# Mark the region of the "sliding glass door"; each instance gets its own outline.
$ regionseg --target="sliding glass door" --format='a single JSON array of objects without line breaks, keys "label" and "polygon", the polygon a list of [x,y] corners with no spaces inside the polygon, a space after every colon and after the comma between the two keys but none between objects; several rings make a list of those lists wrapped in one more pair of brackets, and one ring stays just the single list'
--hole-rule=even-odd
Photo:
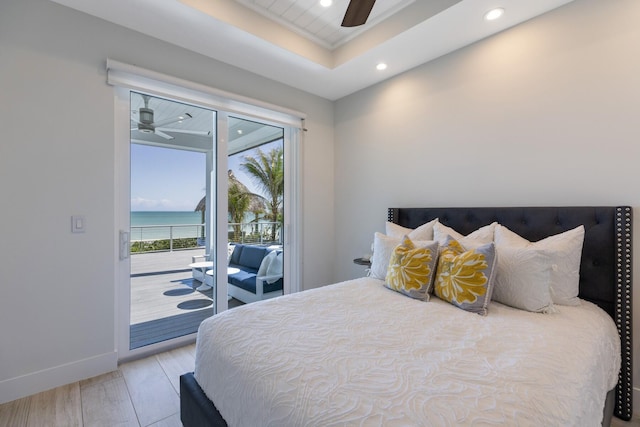
[{"label": "sliding glass door", "polygon": [[[116,157],[117,161],[116,196],[118,304],[117,329],[119,359],[125,359],[193,341],[200,321],[218,312],[297,291],[299,271],[299,200],[299,128],[273,119],[279,115],[264,109],[244,106],[245,114],[226,111],[202,93],[191,91],[182,92],[172,86],[146,91],[116,87]],[[239,257],[239,250],[246,250],[245,256]]]},{"label": "sliding glass door", "polygon": [[215,111],[141,93],[130,92],[131,111],[130,178],[130,248],[131,258],[129,350],[135,349],[195,333],[201,321],[213,314],[213,277],[207,274],[213,265],[209,255],[214,244],[206,219],[208,202],[214,198],[207,177],[211,176]]},{"label": "sliding glass door", "polygon": [[284,232],[285,180],[284,129],[254,120],[231,116],[228,120],[228,210],[229,214],[228,233],[230,259],[227,280],[230,307],[254,302],[283,295],[284,287]]}]

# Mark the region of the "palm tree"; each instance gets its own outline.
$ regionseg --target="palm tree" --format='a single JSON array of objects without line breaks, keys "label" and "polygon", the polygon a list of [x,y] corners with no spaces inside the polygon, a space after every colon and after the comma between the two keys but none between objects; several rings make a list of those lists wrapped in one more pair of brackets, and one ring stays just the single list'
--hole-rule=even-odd
[{"label": "palm tree", "polygon": [[238,186],[234,185],[230,182],[228,193],[228,206],[230,218],[233,224],[234,234],[233,240],[238,241],[241,236],[241,223],[243,222],[244,216],[250,204],[250,200],[249,195]]},{"label": "palm tree", "polygon": [[242,223],[244,223],[246,212],[264,209],[264,197],[250,192],[248,188],[235,177],[232,170],[228,170],[229,183],[228,190],[228,210],[234,230],[234,240],[239,241],[241,236],[242,228]]},{"label": "palm tree", "polygon": [[[235,177],[232,170],[228,170],[228,210],[231,222],[235,224],[233,225],[234,233],[234,240],[239,241],[241,236],[242,228],[241,224],[244,220],[245,214],[249,211],[253,212],[264,211],[264,197],[250,192],[248,188]],[[205,195],[194,210],[203,212],[203,224],[204,222],[204,214],[206,197]]]},{"label": "palm tree", "polygon": [[[283,147],[279,146],[266,153],[258,148],[255,157],[249,156],[244,156],[245,162],[239,166],[251,176],[253,181],[258,187],[264,191],[268,211],[265,218],[273,222],[281,221],[281,211],[284,195],[284,177],[283,154]],[[276,227],[272,227],[271,232],[271,240],[275,242],[276,231]]]}]

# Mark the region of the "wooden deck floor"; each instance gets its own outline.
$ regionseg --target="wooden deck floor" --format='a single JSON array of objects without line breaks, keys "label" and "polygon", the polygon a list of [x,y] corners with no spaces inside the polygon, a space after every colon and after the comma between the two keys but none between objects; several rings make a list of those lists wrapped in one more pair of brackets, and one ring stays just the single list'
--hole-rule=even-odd
[{"label": "wooden deck floor", "polygon": [[161,272],[180,270],[190,270],[187,265],[192,262],[192,256],[204,256],[204,249],[189,249],[170,252],[163,252],[131,254],[131,274],[136,275],[148,273]]},{"label": "wooden deck floor", "polygon": [[192,262],[192,256],[199,256],[204,254],[204,250],[200,249],[179,251],[137,254],[131,254],[131,325],[185,313],[185,310],[192,310],[200,304],[200,310],[207,307],[212,311],[212,291],[199,292],[194,289],[201,284],[192,279],[191,269],[187,265]]},{"label": "wooden deck floor", "polygon": [[199,309],[213,310],[213,289],[203,292],[195,290],[201,283],[191,278],[191,270],[183,272],[148,275],[131,278],[131,315],[130,324],[136,324],[181,314]]},{"label": "wooden deck floor", "polygon": [[[131,254],[131,331],[130,348],[134,348],[196,332],[201,321],[213,314],[213,289],[202,292],[195,289],[202,283],[193,279],[191,270],[188,266],[194,256],[204,255],[203,249],[137,254]],[[228,302],[230,308],[243,304],[239,301],[233,300]]]}]

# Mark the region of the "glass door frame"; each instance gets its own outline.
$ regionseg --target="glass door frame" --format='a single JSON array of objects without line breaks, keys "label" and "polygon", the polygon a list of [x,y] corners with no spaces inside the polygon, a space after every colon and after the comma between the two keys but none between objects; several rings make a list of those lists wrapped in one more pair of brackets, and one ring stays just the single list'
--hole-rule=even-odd
[{"label": "glass door frame", "polygon": [[[223,111],[217,111],[216,136],[214,145],[216,166],[211,173],[212,186],[215,185],[217,197],[215,203],[215,210],[211,208],[209,219],[212,225],[212,235],[215,235],[215,247],[211,248],[215,266],[227,266],[228,224],[228,178],[227,174],[228,164],[228,113]],[[227,268],[214,268],[215,277],[213,281],[215,296],[214,314],[228,310],[227,287]],[[223,193],[225,197],[220,197]]]},{"label": "glass door frame", "polygon": [[[154,80],[150,82],[143,77],[129,77],[125,84],[119,78],[107,79],[114,87],[114,152],[116,164],[114,182],[115,252],[114,256],[116,284],[115,289],[115,347],[121,362],[190,343],[195,340],[196,333],[132,350],[129,349],[130,297],[130,261],[128,251],[128,241],[125,237],[130,230],[130,91],[142,91],[149,94],[191,104],[216,111],[217,130],[211,157],[211,162],[207,161],[210,185],[215,185],[216,202],[206,201],[214,208],[208,209],[215,249],[209,240],[208,249],[212,250],[216,265],[226,265],[228,237],[227,233],[228,221],[227,191],[228,185],[227,168],[228,114],[284,128],[285,168],[284,238],[285,260],[283,292],[287,294],[299,291],[301,272],[302,224],[301,183],[301,148],[302,116],[298,126],[294,126],[290,115],[267,110],[263,105],[242,104],[228,100],[222,103],[203,89],[195,91],[191,88]],[[224,286],[215,286],[216,300],[215,314],[228,309],[226,269],[216,269],[215,284],[223,282]],[[167,80],[177,80],[168,76]],[[226,153],[222,157],[216,153]],[[283,117],[282,121],[273,118]]]}]

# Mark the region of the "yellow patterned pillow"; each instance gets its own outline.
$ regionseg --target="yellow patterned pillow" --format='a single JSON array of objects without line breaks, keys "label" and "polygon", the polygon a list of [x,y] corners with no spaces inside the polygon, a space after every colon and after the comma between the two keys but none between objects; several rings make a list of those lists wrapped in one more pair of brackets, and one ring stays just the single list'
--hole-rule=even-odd
[{"label": "yellow patterned pillow", "polygon": [[434,287],[435,294],[441,299],[451,303],[465,310],[483,315],[487,315],[487,308],[491,300],[491,296],[493,291],[494,273],[496,262],[496,253],[494,243],[489,243],[468,251],[456,240],[448,235],[440,251]]},{"label": "yellow patterned pillow", "polygon": [[391,289],[402,293],[410,297],[426,301],[429,299],[429,294],[432,284],[435,271],[438,251],[438,243],[434,241],[422,242],[416,245],[405,235],[400,244],[395,247],[390,259],[385,282],[385,286]]}]

